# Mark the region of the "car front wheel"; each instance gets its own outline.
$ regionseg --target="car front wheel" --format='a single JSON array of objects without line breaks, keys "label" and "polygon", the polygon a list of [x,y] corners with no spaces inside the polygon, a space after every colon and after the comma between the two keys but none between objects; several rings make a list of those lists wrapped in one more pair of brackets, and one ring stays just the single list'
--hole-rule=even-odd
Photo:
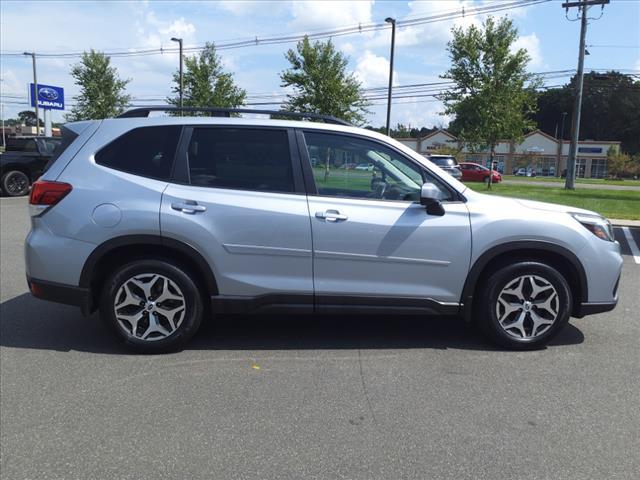
[{"label": "car front wheel", "polygon": [[3,175],[1,181],[2,191],[6,196],[15,197],[26,195],[29,191],[30,183],[29,177],[24,172],[17,170],[7,172]]},{"label": "car front wheel", "polygon": [[481,293],[480,306],[480,325],[489,338],[500,345],[514,349],[532,349],[541,347],[550,341],[567,323],[571,312],[572,298],[568,284],[563,275],[549,265],[535,261],[521,261],[501,268],[489,276]]},{"label": "car front wheel", "polygon": [[104,286],[100,303],[100,316],[116,333],[129,349],[142,353],[160,353],[177,350],[185,345],[197,331],[200,325],[203,313],[202,296],[188,271],[181,266],[162,260],[139,260],[125,265],[112,274]]}]

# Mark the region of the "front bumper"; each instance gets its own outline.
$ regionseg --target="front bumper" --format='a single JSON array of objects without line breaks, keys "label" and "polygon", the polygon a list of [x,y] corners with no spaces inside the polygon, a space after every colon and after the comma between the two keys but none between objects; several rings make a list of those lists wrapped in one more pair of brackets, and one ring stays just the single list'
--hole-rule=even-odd
[{"label": "front bumper", "polygon": [[89,289],[46,281],[32,278],[27,275],[27,282],[31,293],[37,298],[58,303],[70,305],[79,306],[82,312],[85,316],[89,314],[91,310],[91,295]]}]

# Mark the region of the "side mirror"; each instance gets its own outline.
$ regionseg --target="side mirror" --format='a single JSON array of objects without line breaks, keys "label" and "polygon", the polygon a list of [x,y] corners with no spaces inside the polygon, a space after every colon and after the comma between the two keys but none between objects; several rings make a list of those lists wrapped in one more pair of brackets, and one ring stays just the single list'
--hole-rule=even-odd
[{"label": "side mirror", "polygon": [[442,216],[446,213],[440,200],[441,192],[436,186],[428,182],[422,185],[420,199],[420,204],[426,207],[426,210],[429,215]]}]

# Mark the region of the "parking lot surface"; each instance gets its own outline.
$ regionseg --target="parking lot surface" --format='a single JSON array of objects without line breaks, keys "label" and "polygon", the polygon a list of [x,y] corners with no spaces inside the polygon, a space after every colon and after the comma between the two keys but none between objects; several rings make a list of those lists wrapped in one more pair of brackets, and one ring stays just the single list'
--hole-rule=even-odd
[{"label": "parking lot surface", "polygon": [[23,199],[0,199],[1,238],[0,333],[0,479],[152,479],[175,478],[206,479],[429,479],[638,479],[640,475],[640,267],[631,254],[629,235],[640,246],[640,229],[616,230],[625,258],[618,308],[612,312],[574,320],[547,349],[531,352],[498,351],[461,322],[447,319],[321,317],[283,318],[227,318],[206,325],[184,352],[161,356],[131,355],[120,348],[95,315],[85,320],[78,309],[37,300],[27,293],[21,245],[28,229],[27,202]]}]

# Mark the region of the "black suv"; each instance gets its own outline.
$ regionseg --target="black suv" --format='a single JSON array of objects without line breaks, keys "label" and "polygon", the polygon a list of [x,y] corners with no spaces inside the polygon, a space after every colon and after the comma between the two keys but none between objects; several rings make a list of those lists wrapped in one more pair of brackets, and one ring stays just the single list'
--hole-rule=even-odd
[{"label": "black suv", "polygon": [[0,157],[0,188],[3,194],[9,196],[21,196],[27,194],[31,185],[43,172],[47,163],[52,157],[56,148],[62,140],[58,137],[8,137],[6,141],[6,151]]}]

